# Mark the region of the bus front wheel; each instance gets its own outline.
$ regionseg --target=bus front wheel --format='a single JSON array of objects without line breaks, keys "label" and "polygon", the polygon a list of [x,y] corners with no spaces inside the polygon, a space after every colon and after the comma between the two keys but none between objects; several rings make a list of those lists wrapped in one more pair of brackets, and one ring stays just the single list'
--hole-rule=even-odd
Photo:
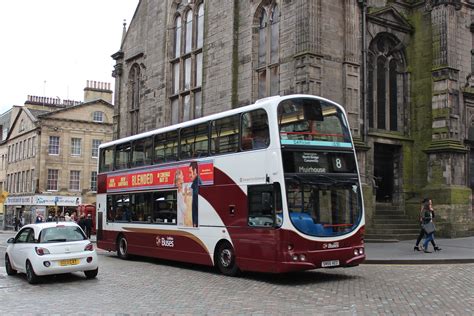
[{"label": "bus front wheel", "polygon": [[122,259],[129,259],[128,248],[128,243],[126,239],[122,234],[118,239],[117,246],[117,256]]},{"label": "bus front wheel", "polygon": [[216,264],[221,273],[228,276],[235,276],[239,274],[239,269],[236,263],[235,252],[231,244],[227,242],[223,242],[218,246],[215,259]]}]

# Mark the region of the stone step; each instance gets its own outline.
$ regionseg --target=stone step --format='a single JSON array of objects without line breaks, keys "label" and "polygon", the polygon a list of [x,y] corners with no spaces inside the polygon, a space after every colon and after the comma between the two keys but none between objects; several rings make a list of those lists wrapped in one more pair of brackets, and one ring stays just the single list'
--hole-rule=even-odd
[{"label": "stone step", "polygon": [[395,211],[400,209],[399,206],[393,205],[389,203],[376,203],[375,207],[376,207],[377,211],[379,209],[394,210],[396,210]]},{"label": "stone step", "polygon": [[409,219],[404,215],[376,215],[378,214],[374,215],[373,219],[377,219],[389,221],[393,219]]},{"label": "stone step", "polygon": [[369,234],[365,234],[364,239],[367,242],[381,242],[391,240],[389,241],[410,240],[414,240],[418,237],[418,233],[416,234]]},{"label": "stone step", "polygon": [[421,227],[418,224],[409,222],[398,223],[392,222],[384,222],[382,223],[375,223],[373,226],[376,228],[396,227],[400,227],[409,228],[418,229]]},{"label": "stone step", "polygon": [[400,228],[384,228],[386,229],[379,228],[375,228],[369,231],[370,234],[383,235],[389,235],[408,234],[413,234],[417,235],[420,231],[420,229]]},{"label": "stone step", "polygon": [[373,220],[374,225],[381,224],[393,223],[400,224],[412,224],[420,226],[419,223],[416,222],[406,218],[398,218],[390,219],[389,222],[386,218],[382,218],[374,217]]},{"label": "stone step", "polygon": [[392,211],[380,210],[376,210],[374,214],[375,215],[397,215],[406,216],[406,213],[401,211]]}]

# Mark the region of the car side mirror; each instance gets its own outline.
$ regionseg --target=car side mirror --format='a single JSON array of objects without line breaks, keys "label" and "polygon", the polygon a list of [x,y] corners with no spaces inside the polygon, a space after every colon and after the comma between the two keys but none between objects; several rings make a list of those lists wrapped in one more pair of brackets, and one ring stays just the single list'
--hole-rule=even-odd
[{"label": "car side mirror", "polygon": [[12,237],[8,239],[7,242],[9,244],[16,242],[14,241],[16,240]]}]

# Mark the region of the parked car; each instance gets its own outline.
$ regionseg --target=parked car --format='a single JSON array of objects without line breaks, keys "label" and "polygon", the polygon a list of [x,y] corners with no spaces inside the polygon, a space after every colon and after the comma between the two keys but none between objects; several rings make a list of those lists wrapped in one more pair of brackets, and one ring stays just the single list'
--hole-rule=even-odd
[{"label": "parked car", "polygon": [[44,223],[32,224],[23,226],[16,236],[7,240],[8,245],[5,256],[5,264],[7,275],[13,275],[18,272],[25,273],[30,284],[38,283],[40,276],[48,275],[59,274],[83,271],[87,279],[96,277],[98,273],[98,257],[93,245],[87,238],[82,229],[75,222],[48,222]]}]

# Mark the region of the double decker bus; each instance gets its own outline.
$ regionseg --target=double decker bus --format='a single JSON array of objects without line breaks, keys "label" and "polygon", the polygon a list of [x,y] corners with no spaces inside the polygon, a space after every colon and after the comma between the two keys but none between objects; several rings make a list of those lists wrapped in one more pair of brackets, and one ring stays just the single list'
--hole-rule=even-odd
[{"label": "double decker bus", "polygon": [[252,271],[276,273],[311,269],[356,266],[365,260],[363,233],[365,228],[363,199],[355,151],[346,115],[343,107],[329,100],[309,95],[291,95],[266,98],[254,104],[113,141],[100,145],[97,202],[97,244],[99,248],[117,252],[117,256],[126,260],[131,254],[215,266],[225,275],[234,275],[241,271]]}]

